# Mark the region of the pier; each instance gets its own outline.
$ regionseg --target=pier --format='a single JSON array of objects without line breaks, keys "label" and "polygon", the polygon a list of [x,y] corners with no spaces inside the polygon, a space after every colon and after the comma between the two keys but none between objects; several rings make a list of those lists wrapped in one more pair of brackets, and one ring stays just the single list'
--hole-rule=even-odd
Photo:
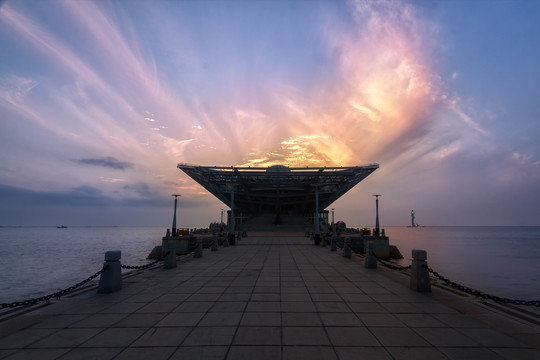
[{"label": "pier", "polygon": [[217,252],[206,248],[202,257],[194,258],[192,254],[178,257],[176,267],[168,269],[159,266],[124,277],[122,289],[109,294],[98,294],[95,287],[38,306],[31,311],[13,317],[5,316],[0,323],[0,359],[75,359],[88,358],[111,359],[418,359],[540,359],[540,325],[510,316],[474,298],[455,294],[434,286],[431,293],[419,293],[408,286],[409,278],[399,272],[380,267],[374,269],[366,268],[362,256],[343,257],[340,250],[330,252],[330,247],[316,246],[302,233],[252,233],[236,242],[236,246],[220,247]]}]

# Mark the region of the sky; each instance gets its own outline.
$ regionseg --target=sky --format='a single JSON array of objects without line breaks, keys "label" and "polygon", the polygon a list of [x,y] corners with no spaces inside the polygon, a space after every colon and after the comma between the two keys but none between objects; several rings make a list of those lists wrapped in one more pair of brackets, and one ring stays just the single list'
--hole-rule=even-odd
[{"label": "sky", "polygon": [[354,226],[375,226],[375,194],[381,194],[379,208],[381,226],[410,225],[410,211],[415,210],[417,223],[428,226],[540,226],[540,21],[540,1],[467,0],[377,1],[258,0],[200,1],[63,1],[1,0],[0,6],[0,226],[171,226],[175,194],[179,194],[177,227],[202,227],[219,220],[225,206],[177,168],[178,162],[201,165],[300,166],[352,166],[376,163],[381,167],[331,206],[337,219]]}]

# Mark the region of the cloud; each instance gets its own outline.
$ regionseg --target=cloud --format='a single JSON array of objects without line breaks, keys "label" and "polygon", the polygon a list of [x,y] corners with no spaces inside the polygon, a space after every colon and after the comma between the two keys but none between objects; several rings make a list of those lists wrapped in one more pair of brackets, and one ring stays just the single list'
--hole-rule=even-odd
[{"label": "cloud", "polygon": [[114,157],[106,157],[102,158],[91,158],[72,160],[77,163],[84,165],[97,166],[119,170],[125,170],[133,167],[133,164],[128,162],[123,162],[118,160]]}]

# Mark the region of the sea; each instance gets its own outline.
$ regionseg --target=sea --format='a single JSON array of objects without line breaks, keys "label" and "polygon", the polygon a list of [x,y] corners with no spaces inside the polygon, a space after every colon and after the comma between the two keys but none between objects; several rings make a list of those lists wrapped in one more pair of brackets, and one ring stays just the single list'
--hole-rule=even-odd
[{"label": "sea", "polygon": [[[118,250],[122,252],[122,265],[143,265],[149,262],[146,258],[155,245],[160,245],[166,229],[159,227],[0,227],[0,303],[8,303],[25,300],[47,295],[69,287],[87,278],[103,267],[105,251]],[[404,258],[397,262],[401,265],[409,265],[411,261],[411,249],[426,249],[428,266],[447,278],[462,285],[496,296],[519,300],[540,300],[540,227],[385,227],[385,233],[390,239],[390,243],[397,246]]]}]

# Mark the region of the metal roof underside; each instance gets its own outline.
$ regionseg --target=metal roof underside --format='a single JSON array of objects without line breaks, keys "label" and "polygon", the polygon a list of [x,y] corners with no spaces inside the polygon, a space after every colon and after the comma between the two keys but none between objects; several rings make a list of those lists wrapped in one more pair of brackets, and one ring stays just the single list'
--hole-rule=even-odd
[{"label": "metal roof underside", "polygon": [[234,197],[235,209],[247,212],[256,212],[265,211],[280,212],[289,210],[311,212],[315,211],[315,190],[319,189],[319,208],[323,210],[378,168],[378,164],[350,167],[307,167],[303,168],[269,167],[211,167],[183,164],[179,164],[178,167],[216,197],[229,207],[231,206],[231,193],[234,189]]}]

